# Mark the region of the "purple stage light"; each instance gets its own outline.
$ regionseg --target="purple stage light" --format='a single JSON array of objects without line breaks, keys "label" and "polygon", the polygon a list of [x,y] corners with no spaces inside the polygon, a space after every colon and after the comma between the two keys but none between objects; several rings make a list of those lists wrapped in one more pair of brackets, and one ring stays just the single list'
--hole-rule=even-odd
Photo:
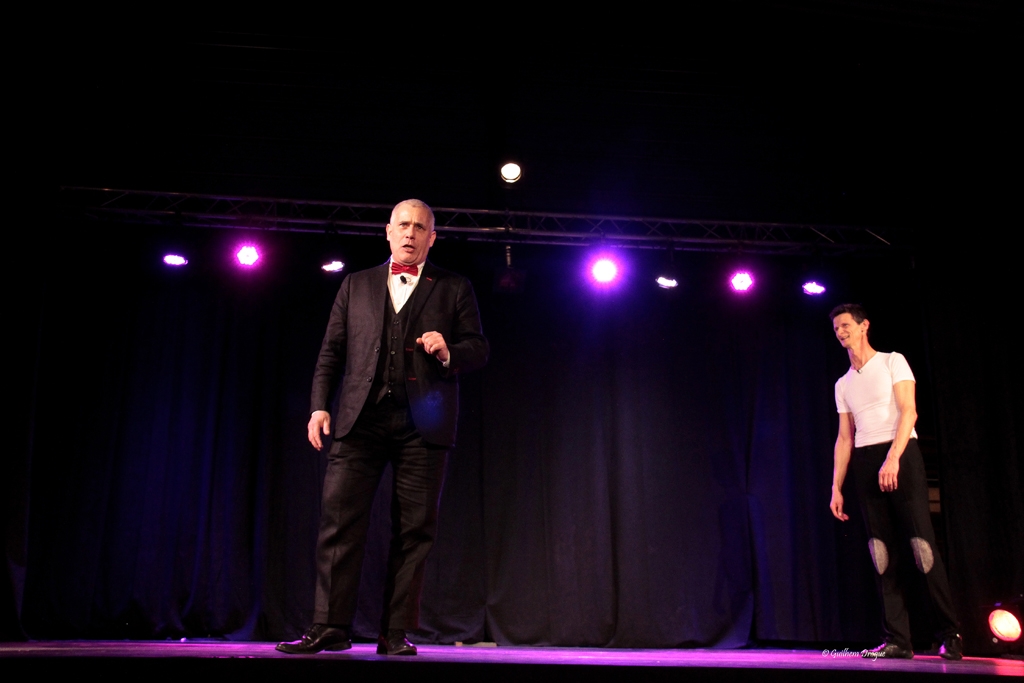
[{"label": "purple stage light", "polygon": [[618,276],[618,268],[614,261],[608,258],[599,258],[593,265],[591,269],[591,273],[594,279],[599,283],[606,284],[611,282]]},{"label": "purple stage light", "polygon": [[621,255],[615,251],[609,249],[592,252],[587,258],[585,265],[584,277],[588,280],[590,284],[599,290],[612,291],[619,288],[629,273],[630,263],[623,259]]},{"label": "purple stage light", "polygon": [[805,294],[812,295],[818,295],[823,294],[826,290],[826,288],[814,281],[811,281],[804,284],[802,288]]},{"label": "purple stage light", "polygon": [[163,257],[163,262],[168,265],[173,266],[182,266],[187,264],[188,262],[186,258],[180,255],[174,254],[168,254]]},{"label": "purple stage light", "polygon": [[257,249],[253,246],[246,245],[240,248],[236,255],[239,263],[245,266],[253,266],[260,257]]},{"label": "purple stage light", "polygon": [[734,290],[738,292],[746,292],[753,286],[754,282],[753,277],[747,272],[741,271],[734,274],[730,280],[730,282]]},{"label": "purple stage light", "polygon": [[335,260],[322,266],[322,270],[326,272],[338,272],[343,269],[345,264],[343,262]]}]

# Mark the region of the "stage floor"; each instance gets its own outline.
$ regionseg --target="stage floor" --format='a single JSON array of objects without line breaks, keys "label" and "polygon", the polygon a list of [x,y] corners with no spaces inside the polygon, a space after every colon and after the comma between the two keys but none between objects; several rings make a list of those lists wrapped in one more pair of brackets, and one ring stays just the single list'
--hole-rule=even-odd
[{"label": "stage floor", "polygon": [[[966,658],[960,662],[948,662],[936,656],[917,655],[913,660],[865,660],[848,651],[826,651],[755,649],[732,650],[702,649],[643,650],[586,648],[445,646],[420,645],[417,657],[386,657],[375,654],[375,645],[358,643],[345,652],[327,652],[312,656],[290,656],[275,652],[274,643],[187,641],[61,641],[0,644],[0,667],[6,671],[24,665],[25,670],[63,669],[83,673],[90,669],[107,673],[118,670],[152,674],[182,675],[234,671],[255,673],[260,669],[283,673],[331,669],[342,675],[370,675],[388,678],[414,675],[443,676],[448,680],[483,680],[489,683],[501,680],[586,680],[677,680],[682,673],[690,680],[726,680],[753,675],[774,680],[863,680],[893,677],[902,681],[944,674],[967,677],[997,675],[1024,676],[1024,661],[987,658]],[[405,667],[423,667],[415,671]]]}]

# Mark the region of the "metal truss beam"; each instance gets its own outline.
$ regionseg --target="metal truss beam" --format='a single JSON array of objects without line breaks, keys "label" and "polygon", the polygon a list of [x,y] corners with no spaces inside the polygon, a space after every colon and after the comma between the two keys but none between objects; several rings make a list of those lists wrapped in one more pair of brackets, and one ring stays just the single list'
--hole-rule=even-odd
[{"label": "metal truss beam", "polygon": [[[588,246],[598,244],[620,247],[775,254],[838,253],[861,251],[887,251],[910,246],[911,231],[905,230],[803,223],[781,223],[595,215],[562,213],[434,208],[438,235],[480,241]],[[310,232],[377,236],[390,218],[391,205],[370,204],[79,187],[62,187],[60,193],[64,211],[102,221],[158,226]]]}]

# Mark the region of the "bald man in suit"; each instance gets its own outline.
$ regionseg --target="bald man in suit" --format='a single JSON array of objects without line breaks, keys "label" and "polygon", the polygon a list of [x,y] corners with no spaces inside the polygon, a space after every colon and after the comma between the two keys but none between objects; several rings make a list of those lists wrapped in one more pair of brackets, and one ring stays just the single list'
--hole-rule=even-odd
[{"label": "bald man in suit", "polygon": [[455,444],[458,409],[458,374],[484,366],[490,349],[482,331],[474,291],[466,278],[433,266],[426,257],[436,238],[433,211],[420,200],[407,200],[396,205],[385,229],[392,256],[384,265],[349,275],[341,286],[333,306],[314,375],[308,441],[320,451],[323,437],[333,432],[329,410],[337,391],[341,390],[323,488],[321,520],[316,554],[317,574],[314,622],[298,641],[280,643],[276,649],[293,655],[351,648],[351,628],[371,507],[380,478],[389,463],[393,471],[391,535],[378,654],[416,655],[416,648],[406,638],[406,631],[417,627],[426,556],[435,538],[438,507],[448,452]]}]

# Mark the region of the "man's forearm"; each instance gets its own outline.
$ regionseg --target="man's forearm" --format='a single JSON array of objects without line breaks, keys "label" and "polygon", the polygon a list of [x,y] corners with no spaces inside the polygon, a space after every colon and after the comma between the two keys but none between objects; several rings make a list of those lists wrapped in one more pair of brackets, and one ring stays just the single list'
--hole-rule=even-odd
[{"label": "man's forearm", "polygon": [[487,362],[489,354],[489,344],[482,332],[478,307],[474,293],[467,282],[460,292],[457,308],[456,324],[449,347],[450,357],[450,366],[458,372],[466,372],[482,368]]},{"label": "man's forearm", "polygon": [[333,305],[314,371],[311,396],[310,412],[321,410],[329,411],[345,369],[348,350],[348,320],[347,311],[351,276],[343,282]]},{"label": "man's forearm", "polygon": [[848,439],[843,439],[841,436],[836,443],[834,451],[833,489],[840,492],[844,482],[852,452],[852,445]]},{"label": "man's forearm", "polygon": [[893,441],[888,454],[888,458],[898,461],[902,455],[913,433],[917,417],[915,394],[916,384],[912,381],[905,380],[894,383],[893,388],[898,415],[897,426]]},{"label": "man's forearm", "polygon": [[910,411],[901,411],[895,437],[889,451],[889,455],[898,459],[901,457],[909,441],[913,432],[917,417],[916,410]]}]

